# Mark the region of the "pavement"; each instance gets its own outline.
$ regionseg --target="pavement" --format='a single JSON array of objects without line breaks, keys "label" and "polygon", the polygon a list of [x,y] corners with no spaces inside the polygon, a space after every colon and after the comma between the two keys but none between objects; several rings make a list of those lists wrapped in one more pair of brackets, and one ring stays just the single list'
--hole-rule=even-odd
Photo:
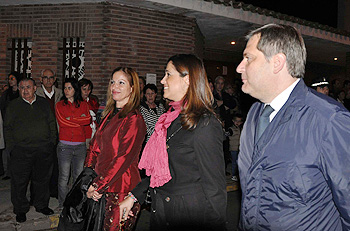
[{"label": "pavement", "polygon": [[[10,180],[2,180],[2,176],[0,179],[0,231],[30,231],[57,230],[57,226],[59,221],[59,214],[57,209],[58,205],[58,200],[55,198],[50,198],[50,202],[49,207],[56,212],[49,217],[35,211],[35,207],[31,206],[30,210],[27,214],[27,221],[23,223],[16,222],[15,216],[10,198]],[[239,183],[231,180],[230,174],[227,178],[228,203],[227,208],[227,230],[230,231],[236,230],[238,224],[240,209],[240,203],[241,193],[239,189]],[[135,231],[149,231],[150,212],[146,210],[142,210],[138,219]]]}]

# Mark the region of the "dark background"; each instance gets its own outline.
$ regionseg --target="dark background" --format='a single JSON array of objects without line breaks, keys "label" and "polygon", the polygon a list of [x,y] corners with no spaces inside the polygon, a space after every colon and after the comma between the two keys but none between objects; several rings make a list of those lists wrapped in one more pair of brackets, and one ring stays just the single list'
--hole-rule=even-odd
[{"label": "dark background", "polygon": [[303,19],[314,22],[317,22],[321,24],[330,26],[336,28],[337,24],[338,0],[294,0],[290,1],[286,0],[237,0],[248,4],[252,4],[252,5],[271,10],[285,14]]}]

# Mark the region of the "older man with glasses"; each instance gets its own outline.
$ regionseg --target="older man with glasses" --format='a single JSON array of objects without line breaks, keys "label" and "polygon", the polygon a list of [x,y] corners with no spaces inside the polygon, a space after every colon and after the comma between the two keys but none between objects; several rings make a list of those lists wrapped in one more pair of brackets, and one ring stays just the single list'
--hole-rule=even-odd
[{"label": "older man with glasses", "polygon": [[54,107],[57,102],[61,100],[62,96],[62,90],[54,86],[56,79],[55,73],[51,70],[50,69],[46,69],[41,72],[40,81],[42,85],[40,85],[42,86],[37,88],[36,94],[39,96],[46,98],[49,102],[52,110],[54,113]]}]

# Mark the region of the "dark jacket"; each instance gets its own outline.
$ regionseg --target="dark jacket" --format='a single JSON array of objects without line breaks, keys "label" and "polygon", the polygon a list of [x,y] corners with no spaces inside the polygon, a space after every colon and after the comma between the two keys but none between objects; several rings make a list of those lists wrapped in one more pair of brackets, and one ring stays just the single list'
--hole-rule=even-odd
[{"label": "dark jacket", "polygon": [[214,111],[220,115],[220,119],[225,122],[225,127],[226,129],[232,126],[232,120],[230,114],[230,109],[234,109],[236,107],[236,103],[230,95],[224,91],[221,92],[221,97],[219,94],[216,90],[214,90],[213,95],[216,100],[216,101],[221,100],[223,101],[223,104],[219,107],[217,107]]},{"label": "dark jacket", "polygon": [[[191,215],[196,212],[203,206],[206,210],[201,211],[198,217],[205,219],[201,225],[207,227],[211,225],[216,227],[216,230],[221,230],[226,220],[226,205],[227,199],[225,173],[224,159],[222,147],[223,137],[223,132],[222,127],[218,120],[212,115],[207,115],[202,117],[196,128],[192,130],[186,130],[182,129],[176,132],[181,126],[180,116],[175,120],[171,124],[167,131],[167,137],[174,135],[168,142],[168,153],[170,173],[172,178],[169,182],[162,186],[155,188],[157,195],[163,195],[160,197],[170,198],[165,208],[166,216],[172,220],[181,220],[177,223],[169,224],[173,230],[175,225],[180,230],[184,230],[182,225],[184,225],[187,212]],[[142,203],[144,199],[145,192],[149,184],[149,178],[145,178],[132,192],[136,197]],[[155,201],[159,202],[158,198],[154,198],[154,194],[152,194],[152,207],[156,212],[150,216],[163,216],[163,214],[159,214],[160,208],[154,206]],[[194,199],[188,202],[188,198]],[[183,198],[177,201],[176,198]]]},{"label": "dark jacket", "polygon": [[16,145],[22,147],[38,147],[50,144],[55,144],[57,141],[57,131],[56,120],[47,100],[39,96],[36,96],[36,101],[31,104],[27,103],[20,97],[11,101],[6,110],[6,114],[4,122],[4,135],[7,148],[11,148]]},{"label": "dark jacket", "polygon": [[12,89],[12,87],[10,87],[4,91],[0,98],[0,108],[3,118],[4,119],[5,119],[6,111],[6,109],[10,102],[15,99],[19,97],[19,92],[18,88],[17,91],[13,92]]},{"label": "dark jacket", "polygon": [[240,153],[238,161],[242,192],[242,204],[240,226],[240,230],[257,230],[261,231],[268,230],[282,231],[295,230],[330,230],[335,231],[350,230],[350,113],[341,105],[331,98],[318,93],[308,88],[302,78],[292,92],[288,100],[276,115],[258,141],[254,140],[258,118],[264,106],[262,103],[255,103],[249,111],[241,136]]},{"label": "dark jacket", "polygon": [[103,226],[105,209],[105,200],[104,196],[97,202],[91,199],[87,199],[86,193],[91,184],[93,180],[97,175],[93,169],[89,168],[84,168],[83,172],[79,175],[77,179],[69,193],[68,193],[64,202],[64,208],[60,216],[58,228],[58,231],[88,230],[95,231],[102,230]]}]

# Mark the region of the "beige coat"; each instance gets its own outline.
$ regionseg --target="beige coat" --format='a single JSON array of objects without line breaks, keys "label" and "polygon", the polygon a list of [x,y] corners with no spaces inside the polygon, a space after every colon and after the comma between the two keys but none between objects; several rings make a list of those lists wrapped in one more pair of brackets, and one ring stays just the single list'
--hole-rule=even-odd
[{"label": "beige coat", "polygon": [[[55,94],[55,104],[60,101],[63,95],[62,90],[53,86],[53,87]],[[36,94],[36,95],[46,98],[44,91],[41,86],[39,87],[37,87]]]},{"label": "beige coat", "polygon": [[232,151],[237,151],[239,150],[240,140],[240,136],[241,132],[239,128],[233,125],[233,126],[229,128],[231,129],[233,133],[232,136],[229,136],[229,150]]}]

